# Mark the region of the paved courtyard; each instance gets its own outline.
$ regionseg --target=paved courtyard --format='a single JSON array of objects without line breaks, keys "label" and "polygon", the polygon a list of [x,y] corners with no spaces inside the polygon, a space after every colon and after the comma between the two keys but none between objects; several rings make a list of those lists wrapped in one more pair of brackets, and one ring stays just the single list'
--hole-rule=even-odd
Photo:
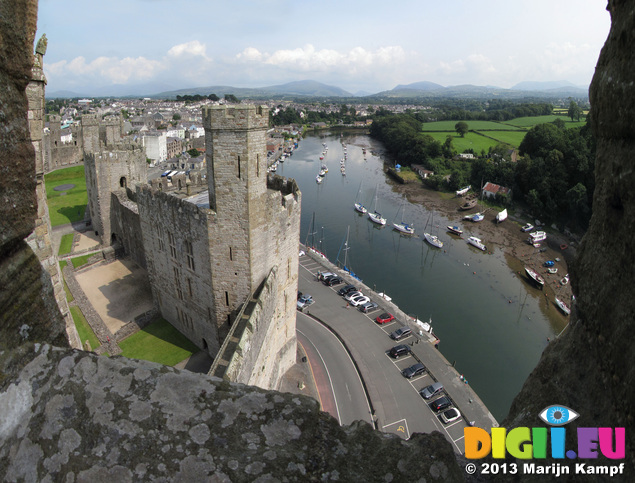
[{"label": "paved courtyard", "polygon": [[130,260],[117,260],[106,265],[97,266],[84,272],[76,273],[76,278],[89,301],[112,333],[114,333],[137,316],[152,308],[152,296],[146,271]]}]

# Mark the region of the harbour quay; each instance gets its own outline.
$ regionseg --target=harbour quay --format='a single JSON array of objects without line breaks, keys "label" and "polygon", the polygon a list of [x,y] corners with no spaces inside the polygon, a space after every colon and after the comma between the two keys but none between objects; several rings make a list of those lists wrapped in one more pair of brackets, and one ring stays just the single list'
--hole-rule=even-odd
[{"label": "harbour quay", "polygon": [[[398,306],[332,263],[317,251],[300,245],[298,291],[312,296],[313,302],[302,310],[302,314],[314,319],[336,334],[354,361],[368,398],[372,418],[376,429],[396,434],[406,439],[416,432],[440,431],[453,445],[457,453],[464,454],[463,429],[471,425],[483,428],[488,431],[499,424],[471,386],[443,355],[438,345],[439,341],[434,334],[434,320],[428,322],[432,327],[426,332],[427,324],[418,324],[415,318],[403,312]],[[378,306],[365,313],[336,293],[347,284],[353,285]],[[326,272],[338,275],[344,282],[331,286],[321,283],[317,276]],[[411,328],[411,332],[399,340],[392,339],[391,334],[401,327]],[[428,386],[439,387],[434,383],[441,383],[442,389],[428,398],[420,394]],[[407,377],[409,371],[402,372],[418,363],[424,364],[424,372],[419,371],[412,377]],[[385,313],[392,314],[396,319],[386,323],[376,323],[377,317]],[[390,355],[392,347],[403,345],[408,348],[396,357]],[[437,401],[444,402],[442,409],[435,410]]]}]

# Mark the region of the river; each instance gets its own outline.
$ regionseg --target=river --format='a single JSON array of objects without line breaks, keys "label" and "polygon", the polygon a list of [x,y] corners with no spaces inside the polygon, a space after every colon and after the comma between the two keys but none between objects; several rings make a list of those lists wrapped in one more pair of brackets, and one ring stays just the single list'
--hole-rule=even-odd
[{"label": "river", "polygon": [[[301,240],[322,250],[332,262],[343,261],[346,252],[348,266],[369,286],[387,293],[403,311],[426,321],[431,319],[434,332],[440,339],[440,349],[444,355],[469,382],[497,420],[502,420],[507,414],[512,401],[548,343],[562,329],[542,313],[544,302],[542,292],[529,286],[511,267],[502,250],[495,248],[491,254],[482,252],[468,245],[465,240],[451,236],[443,229],[450,222],[438,212],[430,213],[425,206],[408,202],[396,183],[384,173],[380,145],[366,135],[351,133],[309,134],[302,140],[292,156],[279,165],[277,174],[296,179],[302,193]],[[354,210],[353,205],[358,198],[370,210],[373,206],[376,189],[380,211],[389,221],[382,229]],[[416,236],[404,236],[392,229],[391,222],[400,220],[403,212],[405,221],[415,224]],[[429,229],[445,243],[442,249],[431,248],[423,239],[424,228],[430,219]],[[330,171],[320,185],[314,181],[323,161]],[[340,161],[344,156],[344,144],[347,152],[346,177],[340,174]],[[349,251],[340,250],[349,231]],[[322,142],[328,146],[324,161],[318,160],[324,148]]]}]

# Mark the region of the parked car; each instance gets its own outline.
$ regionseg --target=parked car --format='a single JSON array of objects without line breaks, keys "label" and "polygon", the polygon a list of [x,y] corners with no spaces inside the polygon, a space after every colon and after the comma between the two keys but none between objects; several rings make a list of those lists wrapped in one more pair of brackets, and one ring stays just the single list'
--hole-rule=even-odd
[{"label": "parked car", "polygon": [[377,323],[382,324],[391,322],[396,319],[395,318],[392,314],[388,313],[383,313],[380,315],[375,319]]},{"label": "parked car", "polygon": [[397,341],[409,336],[412,334],[412,330],[408,327],[404,326],[392,332],[390,335],[391,338]]},{"label": "parked car", "polygon": [[349,293],[344,297],[344,298],[349,301],[354,298],[360,296],[361,296],[364,294],[360,291],[354,291]]},{"label": "parked car", "polygon": [[364,295],[361,295],[350,300],[350,304],[355,307],[358,307],[367,303],[370,302],[370,298]]},{"label": "parked car", "polygon": [[443,386],[440,382],[436,382],[432,384],[428,386],[427,386],[420,391],[421,396],[425,398],[425,399],[429,399],[438,394],[443,390]]},{"label": "parked car", "polygon": [[441,416],[442,421],[446,424],[448,424],[457,420],[461,417],[460,412],[455,408],[450,408],[442,413]]},{"label": "parked car", "polygon": [[318,272],[317,277],[319,281],[321,281],[331,276],[335,276],[335,274],[331,272]]},{"label": "parked car", "polygon": [[314,300],[311,295],[305,294],[303,294],[297,301],[297,309],[301,311],[303,311],[305,308],[314,303]]},{"label": "parked car", "polygon": [[322,282],[328,286],[332,286],[337,285],[343,283],[343,279],[338,276],[333,276],[335,277],[330,277]]},{"label": "parked car", "polygon": [[429,406],[433,411],[438,412],[451,406],[452,402],[447,396],[443,396],[430,403],[429,402]]},{"label": "parked car", "polygon": [[389,351],[389,355],[393,358],[397,359],[402,356],[407,355],[409,355],[411,351],[410,347],[406,345],[398,345],[394,347]]},{"label": "parked car", "polygon": [[525,232],[529,232],[534,229],[534,226],[532,224],[528,223],[522,227],[521,230],[521,231]]},{"label": "parked car", "polygon": [[364,313],[367,313],[377,308],[378,306],[378,304],[374,302],[371,301],[359,307],[359,310]]},{"label": "parked car", "polygon": [[357,289],[354,285],[350,285],[350,284],[339,289],[337,293],[341,296],[344,296],[351,292],[356,291],[357,291]]},{"label": "parked car", "polygon": [[407,368],[402,371],[402,375],[407,378],[410,379],[425,372],[425,366],[421,363],[417,363]]}]

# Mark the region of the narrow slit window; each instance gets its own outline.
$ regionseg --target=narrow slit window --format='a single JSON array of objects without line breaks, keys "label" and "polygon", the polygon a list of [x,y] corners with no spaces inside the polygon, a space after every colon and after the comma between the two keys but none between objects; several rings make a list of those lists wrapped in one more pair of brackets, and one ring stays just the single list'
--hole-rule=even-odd
[{"label": "narrow slit window", "polygon": [[240,154],[237,159],[238,174],[237,175],[240,180],[241,177],[241,161]]},{"label": "narrow slit window", "polygon": [[229,296],[227,291],[226,290],[225,295],[226,305],[229,306]]}]

